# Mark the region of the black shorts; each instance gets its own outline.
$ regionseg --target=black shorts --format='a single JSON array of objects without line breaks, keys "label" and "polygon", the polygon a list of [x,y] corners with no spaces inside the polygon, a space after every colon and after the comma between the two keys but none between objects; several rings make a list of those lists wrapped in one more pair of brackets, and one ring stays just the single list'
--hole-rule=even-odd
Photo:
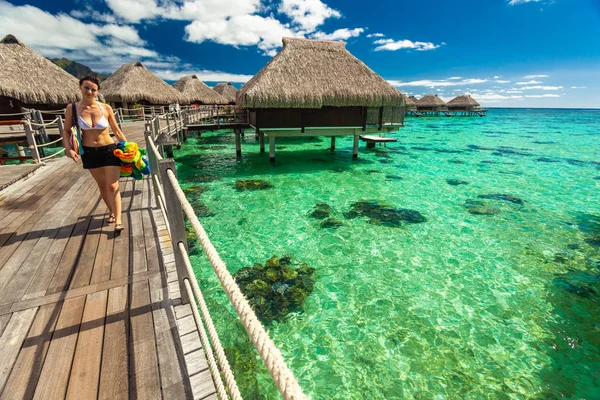
[{"label": "black shorts", "polygon": [[111,144],[106,146],[94,147],[82,146],[83,151],[82,160],[84,169],[91,169],[108,166],[121,166],[121,160],[112,153],[116,148],[116,144]]}]

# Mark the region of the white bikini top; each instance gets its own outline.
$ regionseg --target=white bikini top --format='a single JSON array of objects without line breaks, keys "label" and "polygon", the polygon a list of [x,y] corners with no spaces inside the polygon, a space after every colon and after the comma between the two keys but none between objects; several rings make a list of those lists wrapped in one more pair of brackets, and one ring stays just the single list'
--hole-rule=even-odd
[{"label": "white bikini top", "polygon": [[83,130],[98,129],[104,129],[108,127],[109,125],[108,121],[105,117],[102,109],[99,103],[96,103],[101,112],[102,116],[96,123],[93,127],[88,124],[81,116],[81,108],[79,105],[78,119],[78,123],[79,127]]}]

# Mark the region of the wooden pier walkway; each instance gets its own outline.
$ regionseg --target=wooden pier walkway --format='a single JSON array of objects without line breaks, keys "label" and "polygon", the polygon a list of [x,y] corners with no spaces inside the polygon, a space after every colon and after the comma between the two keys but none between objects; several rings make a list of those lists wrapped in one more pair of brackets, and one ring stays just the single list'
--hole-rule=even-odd
[{"label": "wooden pier walkway", "polygon": [[[122,179],[123,221],[126,229],[115,237],[112,224],[105,223],[108,213],[91,176],[81,165],[63,157],[49,162],[29,178],[15,183],[0,193],[0,392],[0,399],[74,399],[179,398],[216,399],[215,389],[199,339],[190,305],[182,305],[172,247],[162,214],[156,205],[150,180]],[[123,129],[128,138],[144,146],[143,124],[130,124]]]}]

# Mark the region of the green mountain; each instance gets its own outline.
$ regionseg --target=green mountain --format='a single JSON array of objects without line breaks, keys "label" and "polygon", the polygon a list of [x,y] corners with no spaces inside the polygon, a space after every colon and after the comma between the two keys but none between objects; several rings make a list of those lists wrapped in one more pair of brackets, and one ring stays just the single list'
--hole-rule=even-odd
[{"label": "green mountain", "polygon": [[84,65],[74,61],[69,60],[63,57],[59,59],[60,58],[49,59],[51,61],[69,73],[77,78],[80,78],[84,76],[89,75],[95,76],[101,81],[105,80],[111,74],[104,74],[98,73],[94,71],[90,68]]}]

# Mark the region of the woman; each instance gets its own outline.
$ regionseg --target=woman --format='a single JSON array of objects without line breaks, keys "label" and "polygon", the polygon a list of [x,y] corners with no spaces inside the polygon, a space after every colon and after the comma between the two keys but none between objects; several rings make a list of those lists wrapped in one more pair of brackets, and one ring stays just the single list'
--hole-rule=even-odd
[{"label": "woman", "polygon": [[[84,76],[79,82],[82,95],[82,101],[76,104],[76,122],[80,130],[83,153],[81,157],[83,164],[83,168],[89,170],[98,185],[100,193],[110,212],[108,223],[115,223],[115,233],[124,230],[121,214],[121,198],[119,190],[119,181],[121,160],[112,153],[116,148],[116,144],[109,134],[109,125],[118,141],[127,141],[124,135],[120,129],[114,116],[112,108],[108,105],[99,103],[95,99],[100,89],[99,81],[94,76]],[[67,156],[77,163],[80,155],[71,148],[70,141],[71,128],[73,124],[73,112],[71,104],[66,107],[64,129],[62,141]]]}]

